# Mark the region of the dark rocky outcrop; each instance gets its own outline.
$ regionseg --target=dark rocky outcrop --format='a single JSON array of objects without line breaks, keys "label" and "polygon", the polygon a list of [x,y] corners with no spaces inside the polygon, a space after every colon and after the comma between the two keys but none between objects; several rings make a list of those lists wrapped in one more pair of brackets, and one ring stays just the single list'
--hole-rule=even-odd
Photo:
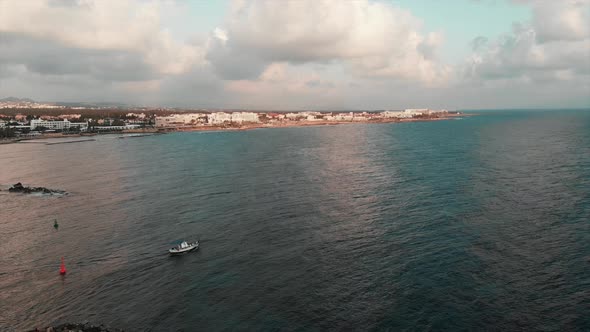
[{"label": "dark rocky outcrop", "polygon": [[24,190],[24,185],[23,187],[22,183],[18,182],[18,183],[12,186],[9,190],[11,192],[19,192]]},{"label": "dark rocky outcrop", "polygon": [[88,323],[67,323],[51,327],[39,328],[33,329],[28,332],[41,332],[39,331],[46,332],[124,332],[123,330],[110,328],[103,325],[92,325]]},{"label": "dark rocky outcrop", "polygon": [[33,193],[54,194],[65,194],[65,191],[49,189],[44,187],[31,187],[23,186],[22,183],[18,182],[11,187],[9,188],[9,192],[20,193],[29,194]]}]

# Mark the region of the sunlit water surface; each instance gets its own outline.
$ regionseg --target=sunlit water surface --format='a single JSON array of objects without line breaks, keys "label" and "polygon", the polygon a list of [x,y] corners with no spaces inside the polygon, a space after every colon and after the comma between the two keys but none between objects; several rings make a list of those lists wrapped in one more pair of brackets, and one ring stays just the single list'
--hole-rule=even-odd
[{"label": "sunlit water surface", "polygon": [[[71,321],[87,321],[135,331],[194,330],[432,330],[440,331],[477,330],[590,330],[590,111],[501,111],[455,120],[433,122],[269,129],[251,131],[187,133],[124,139],[101,135],[96,141],[53,145],[23,143],[0,146],[0,330],[17,330]],[[10,194],[5,189],[15,182],[66,190],[71,194],[62,197]],[[165,251],[180,239],[201,239],[201,250],[182,257],[169,258]],[[58,275],[60,257],[64,255],[68,272],[64,278]],[[59,231],[53,229],[54,217],[60,222]]]}]

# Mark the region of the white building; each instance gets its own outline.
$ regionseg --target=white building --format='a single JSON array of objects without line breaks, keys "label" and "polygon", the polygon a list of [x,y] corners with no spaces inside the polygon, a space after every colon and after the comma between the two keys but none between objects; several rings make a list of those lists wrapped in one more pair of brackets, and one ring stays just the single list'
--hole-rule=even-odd
[{"label": "white building", "polygon": [[232,119],[232,117],[230,113],[222,112],[215,112],[208,115],[208,123],[211,124],[219,124],[226,123],[224,122],[230,123]]},{"label": "white building", "polygon": [[231,113],[231,122],[238,123],[242,123],[246,122],[251,123],[258,123],[260,122],[259,115],[258,113],[250,112],[233,112],[235,113]]},{"label": "white building", "polygon": [[286,115],[285,113],[285,118],[289,119],[290,120],[297,120],[306,117],[306,115],[304,116],[303,114],[299,113],[287,113]]},{"label": "white building", "polygon": [[195,125],[206,121],[206,114],[200,113],[184,113],[180,114],[173,114],[166,116],[156,116],[155,123],[156,127],[175,127],[191,125]]},{"label": "white building", "polygon": [[400,118],[404,117],[404,112],[400,111],[383,111],[385,112],[381,112],[382,117],[387,118]]},{"label": "white building", "polygon": [[53,130],[60,130],[69,129],[71,124],[66,118],[62,121],[53,120],[49,120],[33,119],[30,123],[30,130],[34,130],[39,127],[42,127]]},{"label": "white building", "polygon": [[429,114],[429,109],[405,109],[404,112],[406,115],[406,117],[412,117],[416,115]]},{"label": "white building", "polygon": [[353,111],[348,113],[333,113],[332,115],[328,116],[325,117],[326,120],[333,121],[353,121],[354,117]]},{"label": "white building", "polygon": [[382,117],[387,118],[411,118],[415,115],[422,114],[421,110],[407,109],[403,111],[387,111],[381,112]]},{"label": "white building", "polygon": [[368,115],[366,114],[361,113],[359,114],[354,114],[352,120],[353,121],[368,121],[369,119]]}]

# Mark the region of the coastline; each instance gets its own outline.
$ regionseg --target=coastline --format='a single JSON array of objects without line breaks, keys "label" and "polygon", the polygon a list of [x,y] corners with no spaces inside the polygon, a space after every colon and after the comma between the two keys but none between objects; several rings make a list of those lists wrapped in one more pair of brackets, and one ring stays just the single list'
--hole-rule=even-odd
[{"label": "coastline", "polygon": [[[398,123],[439,121],[468,116],[473,116],[476,114],[467,114],[461,113],[459,114],[449,114],[442,116],[419,118],[397,118],[362,121],[288,121],[280,123],[265,124],[263,123],[254,123],[230,126],[197,126],[175,127],[165,127],[160,129],[154,128],[154,132],[166,133],[173,132],[213,131],[239,131],[269,128],[286,128],[299,127],[322,126],[350,125],[361,124],[383,124]],[[126,134],[131,132],[122,132]]]},{"label": "coastline", "polygon": [[91,137],[99,135],[145,134],[147,136],[177,132],[212,131],[240,131],[269,128],[287,128],[300,127],[323,126],[349,125],[360,124],[384,124],[397,123],[420,122],[441,121],[456,118],[476,115],[477,114],[454,113],[441,116],[419,118],[396,118],[361,121],[329,121],[325,120],[319,121],[287,121],[279,123],[252,123],[236,125],[211,125],[172,127],[135,129],[130,129],[118,131],[91,133],[65,134],[61,133],[52,133],[42,134],[32,137],[0,139],[0,144],[9,144],[35,140],[40,140],[54,138],[68,138]]}]

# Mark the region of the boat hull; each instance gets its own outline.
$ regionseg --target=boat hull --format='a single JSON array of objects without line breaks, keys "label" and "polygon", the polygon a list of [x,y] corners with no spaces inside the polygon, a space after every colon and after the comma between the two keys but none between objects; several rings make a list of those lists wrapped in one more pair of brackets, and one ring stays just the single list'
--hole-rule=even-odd
[{"label": "boat hull", "polygon": [[199,245],[198,244],[191,246],[191,247],[179,249],[175,248],[171,249],[168,250],[169,254],[174,256],[175,255],[180,255],[193,251],[197,250],[199,247]]}]

